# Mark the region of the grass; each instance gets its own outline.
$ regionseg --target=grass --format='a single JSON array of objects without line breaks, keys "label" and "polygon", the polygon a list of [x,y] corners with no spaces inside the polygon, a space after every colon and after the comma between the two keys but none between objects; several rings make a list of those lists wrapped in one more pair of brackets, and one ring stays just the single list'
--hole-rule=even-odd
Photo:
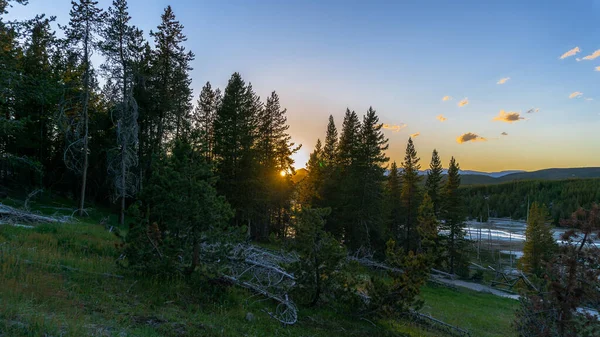
[{"label": "grass", "polygon": [[[439,332],[426,330],[407,321],[382,320],[371,322],[346,316],[324,308],[300,308],[298,324],[286,328],[274,320],[264,310],[273,310],[273,304],[241,289],[176,278],[168,280],[135,277],[116,264],[121,252],[117,247],[121,240],[99,223],[107,214],[101,210],[94,210],[88,217],[71,224],[38,225],[31,229],[0,224],[0,335],[10,336],[262,336],[442,336]],[[454,291],[443,288],[425,287],[421,295],[426,303],[424,311],[438,318],[471,331],[473,336],[510,336],[509,325],[517,302],[471,292]],[[50,213],[57,211],[32,202],[30,208]],[[64,207],[69,202],[54,199],[50,207]],[[246,320],[247,313],[252,313],[255,318],[251,321]],[[122,279],[102,274],[123,275]],[[114,225],[115,216],[108,221]]]}]

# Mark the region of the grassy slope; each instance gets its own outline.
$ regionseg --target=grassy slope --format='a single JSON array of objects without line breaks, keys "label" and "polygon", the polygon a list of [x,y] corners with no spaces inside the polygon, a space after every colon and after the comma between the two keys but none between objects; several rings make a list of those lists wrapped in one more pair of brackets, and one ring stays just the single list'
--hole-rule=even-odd
[{"label": "grassy slope", "polygon": [[[369,322],[348,317],[323,309],[300,308],[299,323],[291,327],[283,327],[262,311],[271,305],[241,289],[212,286],[196,286],[179,279],[164,281],[134,278],[114,264],[120,253],[115,246],[120,240],[97,223],[105,215],[94,211],[90,217],[75,224],[57,225],[41,225],[31,229],[0,225],[0,333],[12,336],[38,336],[46,334],[53,336],[300,336],[329,336],[334,335],[357,336],[387,336],[409,334],[415,336],[441,336],[438,332],[429,332],[403,321],[379,321],[375,327]],[[448,322],[471,330],[474,336],[508,336],[509,326],[515,304],[489,295],[425,287],[422,295],[426,302],[424,311]],[[256,316],[253,322],[246,321],[245,316],[250,311]],[[103,273],[124,275],[124,279],[102,276]],[[60,267],[68,266],[79,270],[75,271]]]}]

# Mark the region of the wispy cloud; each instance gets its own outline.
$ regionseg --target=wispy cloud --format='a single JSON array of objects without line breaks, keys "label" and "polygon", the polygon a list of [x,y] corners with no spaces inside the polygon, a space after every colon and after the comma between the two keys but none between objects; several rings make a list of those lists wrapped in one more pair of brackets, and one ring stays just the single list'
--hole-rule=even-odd
[{"label": "wispy cloud", "polygon": [[445,118],[442,114],[439,115],[435,118],[441,122],[443,122],[447,120],[446,116]]},{"label": "wispy cloud", "polygon": [[503,110],[501,110],[498,115],[492,120],[497,121],[499,121],[508,123],[512,123],[521,120],[525,119],[524,117],[520,116],[520,112],[506,112]]},{"label": "wispy cloud", "polygon": [[574,92],[571,94],[569,96],[570,99],[574,98],[578,98],[582,96],[584,94],[582,93],[577,91],[575,92]]},{"label": "wispy cloud", "polygon": [[383,124],[383,128],[386,129],[390,130],[394,132],[398,132],[403,129],[407,127],[407,124],[403,123],[399,125],[397,124],[391,125],[393,124]]},{"label": "wispy cloud", "polygon": [[460,136],[456,138],[457,143],[461,144],[463,143],[473,141],[471,142],[480,141],[487,141],[487,139],[478,135],[474,133],[468,132],[469,133],[465,133]]},{"label": "wispy cloud", "polygon": [[572,56],[582,51],[580,49],[579,47],[576,47],[564,53],[560,58],[560,59],[564,59],[568,57]]},{"label": "wispy cloud", "polygon": [[595,67],[595,71],[600,71],[600,66],[596,66],[598,67]]},{"label": "wispy cloud", "polygon": [[502,136],[506,136],[509,134],[506,132],[502,132],[501,134]]},{"label": "wispy cloud", "polygon": [[465,98],[459,102],[458,105],[460,107],[462,107],[468,104],[469,104],[468,98]]},{"label": "wispy cloud", "polygon": [[540,109],[538,108],[532,108],[528,110],[527,109],[526,113],[535,113],[539,112]]},{"label": "wispy cloud", "polygon": [[411,134],[410,137],[413,138],[420,136],[420,132],[418,132]]},{"label": "wispy cloud", "polygon": [[589,98],[585,98],[586,101],[592,101],[595,99],[591,98],[587,97]]},{"label": "wispy cloud", "polygon": [[441,99],[444,101],[448,101],[453,99],[453,97],[449,96],[445,96]]},{"label": "wispy cloud", "polygon": [[598,58],[600,55],[600,50],[596,50],[590,55],[588,55],[582,58],[582,60],[592,60]]},{"label": "wispy cloud", "polygon": [[496,83],[499,84],[505,84],[510,78],[511,77],[506,77],[501,79]]}]

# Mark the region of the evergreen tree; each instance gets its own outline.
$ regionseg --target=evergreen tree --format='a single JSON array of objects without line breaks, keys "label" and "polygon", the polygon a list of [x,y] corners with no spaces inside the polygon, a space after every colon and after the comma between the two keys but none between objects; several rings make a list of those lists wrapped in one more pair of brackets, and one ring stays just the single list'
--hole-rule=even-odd
[{"label": "evergreen tree", "polygon": [[523,250],[523,256],[519,261],[522,266],[524,272],[531,273],[541,276],[545,268],[545,264],[551,260],[558,247],[553,236],[551,227],[546,222],[548,212],[545,206],[534,202],[530,208],[526,231],[526,239]]},{"label": "evergreen tree", "polygon": [[439,239],[438,241],[439,223],[435,214],[434,205],[428,193],[426,192],[419,208],[418,223],[417,230],[420,237],[420,247],[418,248],[418,252],[426,255],[430,269],[439,257]]},{"label": "evergreen tree", "polygon": [[294,147],[289,134],[285,109],[281,109],[278,95],[273,91],[270,97],[268,97],[264,108],[259,111],[258,122],[257,154],[260,167],[261,190],[263,191],[263,214],[267,216],[260,225],[264,227],[260,232],[267,233],[272,232],[281,236],[285,235],[285,224],[289,218],[293,185],[291,177],[294,172],[292,154],[298,151],[300,147]]},{"label": "evergreen tree", "polygon": [[72,7],[70,14],[70,20],[68,25],[65,29],[65,34],[68,44],[72,49],[73,55],[79,55],[82,69],[82,92],[81,110],[78,116],[79,120],[75,129],[71,132],[76,135],[75,139],[69,144],[67,144],[67,151],[71,151],[77,149],[78,155],[82,157],[81,164],[77,169],[81,174],[81,181],[79,211],[81,217],[84,213],[84,207],[86,192],[87,177],[89,162],[89,110],[90,100],[94,83],[93,72],[91,61],[91,55],[93,51],[97,46],[97,40],[96,36],[99,32],[103,18],[102,10],[97,7],[97,1],[87,0],[79,0],[79,2],[71,1]]},{"label": "evergreen tree", "polygon": [[201,91],[195,110],[194,116],[195,128],[200,131],[201,144],[204,150],[204,155],[209,163],[213,160],[214,137],[214,123],[219,106],[222,98],[220,90],[218,88],[213,90],[210,82],[207,82]]},{"label": "evergreen tree", "polygon": [[463,248],[465,244],[464,239],[464,212],[462,196],[459,190],[461,177],[459,173],[460,167],[452,156],[448,170],[448,178],[444,187],[443,198],[444,202],[443,209],[443,219],[445,220],[443,228],[448,231],[447,244],[446,244],[448,259],[448,266],[450,274],[458,270],[462,273],[466,267],[463,252]]},{"label": "evergreen tree", "polygon": [[330,115],[326,133],[325,144],[323,150],[323,159],[327,166],[334,166],[336,158],[336,154],[338,142],[338,134],[334,119],[332,115]]},{"label": "evergreen tree", "polygon": [[336,162],[342,171],[348,171],[350,166],[354,163],[359,151],[360,137],[360,122],[357,114],[353,111],[347,109],[345,115],[342,128],[342,132],[338,144],[336,156]]},{"label": "evergreen tree", "polygon": [[404,232],[402,237],[406,253],[417,250],[419,240],[418,233],[415,229],[419,204],[421,200],[421,196],[419,186],[422,177],[419,175],[420,165],[419,163],[420,159],[417,155],[412,139],[409,138],[403,163],[401,176],[402,180],[402,190],[401,197],[404,214]]},{"label": "evergreen tree", "polygon": [[246,86],[239,73],[233,73],[225,90],[222,102],[215,119],[214,126],[214,152],[217,172],[220,178],[217,185],[219,192],[224,195],[236,211],[235,220],[237,225],[248,224],[251,236],[256,239],[266,237],[267,233],[262,232],[263,227],[252,225],[252,220],[257,217],[256,203],[258,176],[258,167],[255,150],[258,116],[261,107],[250,85]]},{"label": "evergreen tree", "polygon": [[390,159],[384,155],[388,147],[388,140],[384,135],[382,130],[383,124],[381,124],[375,110],[370,107],[363,119],[360,131],[360,140],[358,152],[354,162],[349,183],[358,184],[357,192],[353,195],[349,206],[352,207],[354,217],[349,232],[349,241],[351,249],[356,250],[362,246],[369,247],[383,246],[384,242],[383,238],[384,234],[383,208],[384,196],[383,185],[385,169],[383,165]]},{"label": "evergreen tree", "polygon": [[440,211],[440,191],[442,179],[443,170],[442,165],[440,158],[436,149],[434,149],[432,155],[430,164],[430,168],[428,171],[425,186],[426,193],[429,194],[431,200],[433,204],[435,215],[439,217]]},{"label": "evergreen tree", "polygon": [[402,195],[401,179],[401,175],[398,169],[396,162],[394,161],[391,166],[387,179],[385,191],[386,195],[387,235],[387,239],[399,238],[402,234],[401,232],[403,216],[402,212],[401,193]]},{"label": "evergreen tree", "polygon": [[322,144],[320,139],[317,139],[317,142],[313,151],[310,155],[306,167],[308,174],[306,178],[301,182],[300,191],[300,202],[301,206],[313,207],[313,206],[321,204],[323,199],[322,190],[325,182],[324,177],[323,152]]},{"label": "evergreen tree", "polygon": [[120,203],[120,210],[119,223],[124,224],[126,198],[134,195],[138,186],[138,177],[131,169],[138,165],[138,106],[133,95],[134,67],[134,55],[141,52],[143,47],[140,43],[142,32],[129,24],[130,18],[128,11],[128,5],[126,0],[113,0],[113,4],[108,10],[106,24],[102,32],[104,40],[99,46],[107,61],[102,67],[109,82],[117,88],[115,96],[109,98],[114,107],[114,113],[117,118],[116,126],[117,142],[116,154],[112,160],[109,167],[114,176],[114,183]]},{"label": "evergreen tree", "polygon": [[161,16],[161,23],[157,28],[157,32],[151,31],[150,35],[154,38],[155,46],[152,59],[153,85],[156,95],[155,103],[157,112],[157,127],[155,136],[153,140],[155,153],[162,151],[162,144],[170,139],[185,135],[189,128],[191,104],[191,93],[189,73],[192,69],[189,64],[194,58],[194,53],[186,51],[183,43],[188,39],[183,33],[184,26],[176,18],[171,6],[167,6]]}]

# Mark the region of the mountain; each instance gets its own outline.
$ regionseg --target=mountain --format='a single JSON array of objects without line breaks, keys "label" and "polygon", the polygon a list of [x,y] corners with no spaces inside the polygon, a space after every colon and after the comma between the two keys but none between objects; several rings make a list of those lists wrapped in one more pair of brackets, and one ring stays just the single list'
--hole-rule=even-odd
[{"label": "mountain", "polygon": [[[487,172],[468,170],[461,170],[460,173],[462,175],[474,175],[485,176],[495,178],[503,177],[504,176],[515,173],[522,173],[527,171],[519,170],[511,170],[496,172]],[[427,170],[424,170],[419,172],[420,175],[427,175]],[[443,174],[447,174],[447,169],[443,169]],[[387,171],[386,174],[387,176]]]},{"label": "mountain", "polygon": [[462,185],[498,184],[500,183],[521,180],[556,180],[580,178],[596,178],[600,177],[600,167],[588,167],[584,168],[554,168],[528,172],[521,171],[499,175],[498,174],[511,171],[506,171],[495,173],[491,173],[487,175],[468,173],[463,172],[461,176],[461,181]]}]

